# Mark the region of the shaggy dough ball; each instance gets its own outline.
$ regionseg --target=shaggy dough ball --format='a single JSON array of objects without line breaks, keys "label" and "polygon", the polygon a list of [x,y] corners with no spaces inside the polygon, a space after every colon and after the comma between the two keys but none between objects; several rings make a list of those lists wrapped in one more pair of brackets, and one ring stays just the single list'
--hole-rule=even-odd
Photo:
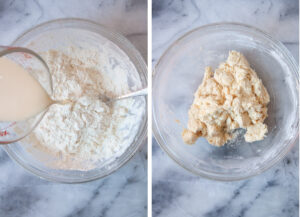
[{"label": "shaggy dough ball", "polygon": [[246,129],[246,133],[244,137],[247,142],[252,142],[262,140],[268,131],[266,124],[263,123],[267,116],[267,106],[270,100],[268,92],[254,70],[250,68],[249,64],[245,57],[240,53],[235,51],[230,51],[227,61],[220,64],[214,73],[210,67],[206,67],[203,81],[194,95],[194,100],[188,113],[189,119],[187,129],[184,129],[182,136],[185,143],[192,144],[200,137],[205,137],[211,145],[221,146],[234,137],[233,131],[238,128],[242,128]]}]

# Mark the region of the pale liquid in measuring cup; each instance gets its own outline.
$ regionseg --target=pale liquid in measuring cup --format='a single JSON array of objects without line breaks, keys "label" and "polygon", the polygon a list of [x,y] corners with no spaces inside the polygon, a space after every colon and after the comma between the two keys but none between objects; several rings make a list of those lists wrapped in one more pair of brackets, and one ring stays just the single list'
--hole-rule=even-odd
[{"label": "pale liquid in measuring cup", "polygon": [[0,59],[0,121],[19,121],[24,120],[33,116],[41,112],[53,103],[48,94],[36,79],[32,76],[19,65],[11,60],[2,56]]}]

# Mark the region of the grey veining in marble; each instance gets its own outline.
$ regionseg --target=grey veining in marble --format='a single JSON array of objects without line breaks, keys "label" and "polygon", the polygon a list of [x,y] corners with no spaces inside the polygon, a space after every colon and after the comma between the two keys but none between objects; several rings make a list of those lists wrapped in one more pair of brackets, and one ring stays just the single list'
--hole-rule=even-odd
[{"label": "grey veining in marble", "polygon": [[[143,217],[147,216],[147,166],[146,143],[141,150],[135,155],[133,159],[119,170],[106,178],[88,183],[69,185],[49,182],[34,176],[11,160],[1,148],[0,151],[0,217],[97,217]],[[110,1],[104,0],[91,0],[87,1],[75,0],[55,0],[47,1],[29,0],[25,1],[21,0],[8,0],[6,1],[0,1],[0,44],[5,46],[9,44],[24,31],[42,22],[59,18],[72,17],[83,18],[95,21],[118,31],[124,34],[140,51],[145,59],[147,54],[147,0],[114,0]]]},{"label": "grey veining in marble", "polygon": [[[270,217],[299,217],[299,176],[298,169],[299,141],[285,159],[264,173],[248,180],[233,182],[217,182],[198,177],[190,173],[178,165],[159,148],[157,142],[153,139],[153,204],[153,217]],[[152,62],[154,66],[162,54],[171,43],[188,31],[199,26],[216,22],[240,22],[252,25],[264,30],[283,42],[298,61],[299,4],[297,0],[255,0],[251,1],[235,0],[224,1],[220,0],[211,1],[199,0],[167,0],[163,1],[153,0],[153,57]]]}]

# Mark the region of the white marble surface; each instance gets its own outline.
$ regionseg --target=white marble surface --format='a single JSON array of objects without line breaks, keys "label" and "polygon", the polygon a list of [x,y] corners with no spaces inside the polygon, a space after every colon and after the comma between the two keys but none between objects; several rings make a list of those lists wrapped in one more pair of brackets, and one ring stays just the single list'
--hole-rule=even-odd
[{"label": "white marble surface", "polygon": [[[179,166],[164,153],[154,140],[153,149],[153,217],[254,217],[299,217],[299,205],[298,194],[299,190],[298,155],[299,141],[284,160],[259,176],[243,181],[225,183],[208,180],[191,174]],[[167,0],[163,1],[153,0],[153,66],[157,61],[163,51],[175,40],[189,30],[202,25],[215,22],[229,21],[246,23],[265,30],[284,43],[298,61],[298,18],[298,0],[255,0],[251,1],[233,0],[224,1],[220,0],[211,1],[199,0]]]},{"label": "white marble surface", "polygon": [[[10,159],[2,149],[0,149],[0,216],[11,217],[83,217],[143,217],[147,216],[147,183],[146,143],[141,150],[137,153],[131,161],[119,170],[106,178],[88,183],[71,185],[65,184],[54,183],[39,179],[26,171]],[[138,48],[145,58],[147,53],[147,4],[146,0],[91,0],[87,1],[75,0],[54,0],[48,1],[29,0],[25,1],[21,0],[0,0],[0,45],[8,45],[20,34],[24,31],[40,23],[57,18],[72,17],[85,18],[98,22],[123,33]]]}]

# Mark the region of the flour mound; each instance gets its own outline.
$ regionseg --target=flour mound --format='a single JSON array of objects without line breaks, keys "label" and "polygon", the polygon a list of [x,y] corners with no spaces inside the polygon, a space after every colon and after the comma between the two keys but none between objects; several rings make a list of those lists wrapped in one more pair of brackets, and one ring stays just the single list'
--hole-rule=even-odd
[{"label": "flour mound", "polygon": [[[111,97],[129,92],[126,73],[120,64],[115,64],[116,61],[104,53],[100,53],[96,50],[84,50],[72,47],[65,51],[50,50],[42,54],[49,66],[53,81],[53,87],[54,91],[51,98],[57,101],[70,101],[69,103],[52,105],[43,119],[30,137],[35,139],[34,147],[60,159],[51,165],[57,168],[65,169],[88,170],[96,166],[93,163],[106,160],[125,150],[131,143],[134,137],[127,135],[136,133],[138,123],[142,114],[136,103],[133,99],[128,99],[117,102],[111,105],[107,105],[99,100],[99,94],[104,94]],[[136,108],[135,115],[128,115],[128,111]]]}]

